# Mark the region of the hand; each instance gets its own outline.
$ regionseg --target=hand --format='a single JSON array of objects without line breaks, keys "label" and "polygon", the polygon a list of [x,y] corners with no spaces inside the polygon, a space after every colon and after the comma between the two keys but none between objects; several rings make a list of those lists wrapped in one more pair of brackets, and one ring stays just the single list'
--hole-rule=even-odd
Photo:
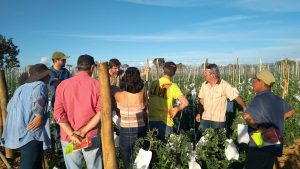
[{"label": "hand", "polygon": [[196,121],[199,122],[200,122],[201,118],[201,115],[199,114],[197,114],[195,118]]},{"label": "hand", "polygon": [[178,111],[177,107],[173,107],[175,108],[171,108],[169,111],[169,115],[172,117],[170,118],[174,118],[176,115]]},{"label": "hand", "polygon": [[72,132],[78,136],[83,137],[81,138],[85,138],[85,137],[88,131],[86,131],[85,127],[80,128],[79,130]]},{"label": "hand", "polygon": [[77,144],[81,142],[81,137],[74,133],[70,136],[69,137],[72,143]]},{"label": "hand", "polygon": [[76,135],[82,137],[80,138],[84,138],[86,134],[85,132],[79,130],[77,131],[72,132]]},{"label": "hand", "polygon": [[42,125],[43,123],[43,117],[39,115],[35,117],[27,126],[27,130],[32,131],[36,129]]}]

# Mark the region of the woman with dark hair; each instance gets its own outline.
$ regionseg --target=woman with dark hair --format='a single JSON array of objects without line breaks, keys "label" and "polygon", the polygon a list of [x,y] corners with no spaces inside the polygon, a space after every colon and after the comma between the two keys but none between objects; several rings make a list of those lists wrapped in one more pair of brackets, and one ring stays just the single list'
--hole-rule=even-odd
[{"label": "woman with dark hair", "polygon": [[120,86],[121,90],[115,93],[114,95],[117,105],[117,106],[120,111],[121,120],[120,127],[120,150],[124,167],[125,169],[129,167],[133,162],[131,158],[132,150],[136,140],[140,137],[144,136],[145,132],[145,123],[143,118],[146,111],[146,98],[144,94],[143,87],[144,89],[144,83],[140,76],[140,73],[138,69],[134,67],[129,67],[125,72],[124,76],[121,81]]}]

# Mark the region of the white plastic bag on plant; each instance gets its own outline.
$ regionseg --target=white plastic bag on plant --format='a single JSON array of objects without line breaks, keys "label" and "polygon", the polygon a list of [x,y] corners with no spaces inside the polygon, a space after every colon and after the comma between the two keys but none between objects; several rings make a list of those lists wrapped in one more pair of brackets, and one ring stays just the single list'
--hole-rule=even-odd
[{"label": "white plastic bag on plant", "polygon": [[238,130],[237,128],[238,132],[237,130],[238,134],[238,143],[241,144],[239,143],[244,143],[248,144],[249,142],[248,126],[243,124],[238,124]]},{"label": "white plastic bag on plant", "polygon": [[119,137],[116,133],[115,131],[114,133],[114,137],[115,147],[119,147]]},{"label": "white plastic bag on plant", "polygon": [[146,169],[148,168],[152,157],[152,153],[151,151],[147,151],[143,149],[140,149],[138,154],[134,162],[135,169]]},{"label": "white plastic bag on plant", "polygon": [[[205,137],[206,136],[202,136],[198,142],[196,146],[199,145],[204,146],[207,141]],[[208,135],[207,134],[207,136],[208,136]]]},{"label": "white plastic bag on plant", "polygon": [[201,169],[201,167],[198,163],[194,161],[191,161],[187,164],[189,165],[189,169]]},{"label": "white plastic bag on plant", "polygon": [[118,117],[115,110],[113,110],[112,113],[112,119],[115,124],[119,127],[120,127],[120,124],[121,120],[119,116]]},{"label": "white plastic bag on plant", "polygon": [[190,160],[188,164],[189,165],[189,169],[201,169],[201,166],[196,162],[196,158],[197,156],[195,151],[192,151],[190,154],[189,159],[190,157]]},{"label": "white plastic bag on plant", "polygon": [[226,146],[225,151],[226,158],[229,160],[233,159],[238,160],[239,158],[239,154],[235,145],[232,139],[226,139],[226,142],[230,143]]}]

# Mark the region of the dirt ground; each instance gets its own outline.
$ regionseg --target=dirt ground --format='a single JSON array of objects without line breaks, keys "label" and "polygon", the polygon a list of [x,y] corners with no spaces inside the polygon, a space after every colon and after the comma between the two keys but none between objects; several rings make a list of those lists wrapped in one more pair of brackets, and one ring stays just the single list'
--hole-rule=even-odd
[{"label": "dirt ground", "polygon": [[293,145],[285,148],[283,149],[283,153],[282,157],[279,157],[277,163],[275,163],[274,169],[282,169],[280,168],[287,169],[300,169],[300,139],[297,139]]},{"label": "dirt ground", "polygon": [[[283,152],[283,156],[278,158],[279,159],[275,162],[274,169],[300,169],[300,139],[297,139],[293,145],[289,147],[284,148]],[[5,169],[7,168],[5,164],[4,164],[2,160],[0,160],[0,169]],[[19,158],[18,157],[15,161],[15,165],[17,166],[19,162]],[[19,167],[14,167],[17,168]]]}]

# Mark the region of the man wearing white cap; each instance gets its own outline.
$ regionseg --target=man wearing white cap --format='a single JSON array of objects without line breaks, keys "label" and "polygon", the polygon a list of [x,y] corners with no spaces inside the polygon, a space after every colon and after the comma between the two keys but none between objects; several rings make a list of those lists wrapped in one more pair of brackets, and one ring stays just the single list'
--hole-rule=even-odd
[{"label": "man wearing white cap", "polygon": [[[250,141],[248,145],[248,150],[246,160],[245,169],[272,169],[275,161],[276,156],[280,156],[282,153],[282,139],[284,131],[284,121],[293,115],[296,111],[287,102],[280,97],[274,94],[271,90],[272,85],[275,83],[275,79],[273,75],[267,70],[263,70],[257,74],[253,79],[253,90],[256,94],[256,95],[245,111],[243,117],[248,125],[248,132],[251,137]],[[253,133],[258,131],[263,134],[263,138],[264,144],[259,146],[255,141],[257,142],[253,136]],[[272,131],[270,130],[277,131],[272,133],[277,137],[273,137],[270,143],[265,131]]]}]

